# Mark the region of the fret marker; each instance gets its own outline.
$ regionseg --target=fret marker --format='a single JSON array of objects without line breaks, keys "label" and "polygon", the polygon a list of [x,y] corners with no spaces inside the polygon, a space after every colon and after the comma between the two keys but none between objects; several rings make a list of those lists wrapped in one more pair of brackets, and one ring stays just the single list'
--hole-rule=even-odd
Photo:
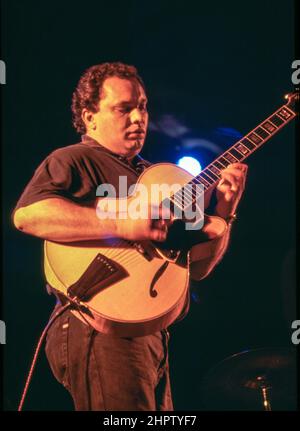
[{"label": "fret marker", "polygon": [[236,147],[238,151],[239,151],[243,154],[247,154],[249,151],[249,149],[243,145],[242,144],[238,144]]},{"label": "fret marker", "polygon": [[292,115],[293,114],[286,109],[285,108],[281,109],[279,112],[278,110],[278,115],[280,115],[283,119],[287,120],[288,119],[292,116]]},{"label": "fret marker", "polygon": [[262,140],[262,139],[255,134],[256,133],[250,133],[252,134],[248,135],[248,139],[250,139],[253,143],[258,144],[263,141]]},{"label": "fret marker", "polygon": [[213,172],[214,174],[219,175],[220,172],[218,168],[213,165],[211,165],[210,167],[209,165],[209,170]]},{"label": "fret marker", "polygon": [[237,161],[237,160],[231,153],[227,152],[228,153],[225,153],[223,157],[224,157],[231,163],[236,163]]},{"label": "fret marker", "polygon": [[277,129],[271,122],[267,121],[263,123],[262,126],[263,127],[269,132],[272,133]]}]

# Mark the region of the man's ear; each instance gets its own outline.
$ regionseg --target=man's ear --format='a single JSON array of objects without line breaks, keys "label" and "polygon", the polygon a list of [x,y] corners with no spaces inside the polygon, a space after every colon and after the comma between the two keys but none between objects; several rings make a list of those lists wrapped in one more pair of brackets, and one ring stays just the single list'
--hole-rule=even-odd
[{"label": "man's ear", "polygon": [[96,126],[95,122],[94,115],[92,112],[85,108],[82,111],[81,117],[85,125],[87,130],[94,130]]}]

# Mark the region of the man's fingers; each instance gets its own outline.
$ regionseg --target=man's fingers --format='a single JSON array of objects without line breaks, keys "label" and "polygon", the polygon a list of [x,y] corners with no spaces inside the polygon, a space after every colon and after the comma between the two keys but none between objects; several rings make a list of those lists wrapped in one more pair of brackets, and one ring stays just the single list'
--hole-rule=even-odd
[{"label": "man's fingers", "polygon": [[169,222],[171,221],[173,216],[172,212],[169,207],[165,207],[164,205],[161,205],[159,209],[159,212],[160,218],[164,220]]},{"label": "man's fingers", "polygon": [[248,169],[248,165],[247,165],[243,163],[231,163],[233,164],[229,164],[225,169],[232,168],[230,167],[244,171],[247,171]]},{"label": "man's fingers", "polygon": [[228,165],[228,167],[221,171],[221,175],[222,177],[224,173],[226,174],[228,173],[235,176],[237,179],[242,178],[243,180],[245,179],[247,175],[248,167],[246,164],[237,163],[233,163],[233,164]]},{"label": "man's fingers", "polygon": [[152,240],[161,242],[166,240],[167,234],[167,232],[165,231],[160,230],[156,229],[152,229],[150,233],[150,239]]},{"label": "man's fingers", "polygon": [[229,168],[229,167],[221,171],[221,177],[224,173],[227,174],[227,173],[233,175],[238,178],[241,178],[245,176],[247,171],[245,170],[240,169],[236,168]]},{"label": "man's fingers", "polygon": [[247,165],[238,163],[237,163],[229,165],[226,169],[225,169],[221,171],[221,178],[222,178],[219,184],[219,186],[225,183],[226,185],[226,183],[230,184],[231,190],[235,192],[239,190],[241,188],[243,189],[245,185],[246,178],[248,167]]},{"label": "man's fingers", "polygon": [[225,201],[230,201],[234,195],[234,191],[232,190],[231,185],[225,183],[220,185],[217,188],[217,190],[223,194],[225,199]]},{"label": "man's fingers", "polygon": [[151,225],[152,228],[158,229],[164,231],[166,231],[168,228],[168,222],[169,221],[160,219],[158,220],[152,220]]},{"label": "man's fingers", "polygon": [[221,186],[227,183],[229,183],[230,187],[232,191],[237,191],[238,189],[239,183],[234,175],[228,172],[223,171],[222,174],[222,178],[219,184],[219,186]]},{"label": "man's fingers", "polygon": [[157,220],[161,219],[170,222],[168,223],[172,222],[173,216],[172,212],[169,208],[162,205],[161,206],[155,205],[151,205],[150,208],[150,218],[153,220]]}]

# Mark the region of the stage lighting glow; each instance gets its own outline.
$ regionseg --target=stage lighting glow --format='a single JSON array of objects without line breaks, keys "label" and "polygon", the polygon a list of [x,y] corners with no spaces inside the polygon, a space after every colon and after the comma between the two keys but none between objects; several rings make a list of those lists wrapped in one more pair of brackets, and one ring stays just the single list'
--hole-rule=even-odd
[{"label": "stage lighting glow", "polygon": [[196,176],[200,173],[202,169],[201,165],[198,160],[192,157],[186,156],[181,158],[180,158],[177,163],[178,166],[184,169],[194,176]]}]

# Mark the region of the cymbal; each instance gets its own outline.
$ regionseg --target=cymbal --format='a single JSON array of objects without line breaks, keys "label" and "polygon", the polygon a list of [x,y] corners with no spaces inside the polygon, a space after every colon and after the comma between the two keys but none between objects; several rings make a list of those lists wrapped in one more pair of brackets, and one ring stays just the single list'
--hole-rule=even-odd
[{"label": "cymbal", "polygon": [[235,354],[216,365],[205,377],[201,386],[201,397],[206,409],[213,410],[297,410],[297,355],[296,348],[287,349],[281,348],[261,348],[263,349],[248,350]]}]

